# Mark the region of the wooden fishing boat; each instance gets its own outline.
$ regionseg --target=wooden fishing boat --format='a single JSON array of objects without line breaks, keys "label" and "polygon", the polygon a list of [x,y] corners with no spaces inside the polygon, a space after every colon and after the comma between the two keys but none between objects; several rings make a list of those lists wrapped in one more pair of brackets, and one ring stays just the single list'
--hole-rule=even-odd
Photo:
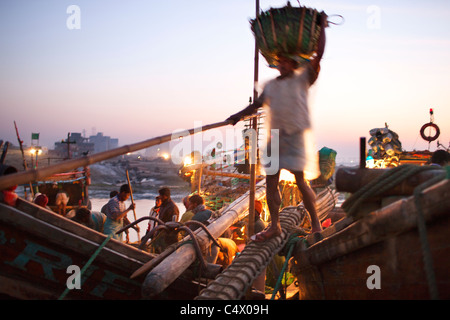
[{"label": "wooden fishing boat", "polygon": [[[36,182],[32,184],[34,189],[41,193],[47,195],[49,201],[47,206],[56,212],[58,212],[58,208],[56,204],[56,195],[60,190],[65,192],[68,197],[68,202],[66,206],[66,213],[81,206],[85,206],[91,209],[91,204],[89,199],[90,171],[88,167],[84,167],[83,170],[55,174],[47,178],[43,181]],[[28,187],[25,183],[24,188]]]},{"label": "wooden fishing boat", "polygon": [[[14,206],[0,204],[0,242],[2,257],[0,268],[0,293],[2,297],[24,299],[140,299],[144,282],[144,289],[149,287],[144,274],[130,277],[157,256],[122,243],[23,199],[19,198]],[[0,190],[32,181],[45,181],[49,176],[87,166],[94,163],[136,150],[138,150],[170,140],[172,136],[166,135],[123,147],[37,169],[0,176]],[[175,268],[176,274],[172,273],[172,268],[165,268],[162,273],[169,279],[156,294],[152,294],[152,299],[193,299],[205,285],[198,282],[195,273],[196,266],[192,263],[196,257],[190,245],[184,245],[180,251],[186,251],[192,260],[184,266]],[[230,204],[231,214],[219,218],[222,222],[212,222],[210,228],[216,237],[236,221],[237,211],[248,209],[248,199],[240,210]],[[74,280],[73,266],[81,269],[81,289],[68,290],[69,279]],[[203,131],[213,128],[228,125],[226,121],[202,127]],[[210,275],[203,273],[203,278],[215,276],[214,272]],[[157,272],[167,259],[152,271]],[[209,241],[201,238],[202,232],[200,229],[200,242]],[[190,134],[199,131],[195,128],[190,130]]]},{"label": "wooden fishing boat", "polygon": [[[115,240],[75,222],[65,218],[51,211],[19,198],[16,207],[0,204],[0,244],[2,255],[0,266],[0,293],[3,298],[28,299],[56,299],[61,298],[74,299],[141,299],[141,286],[143,278],[130,279],[130,274],[156,256]],[[180,277],[177,281],[157,298],[174,299],[190,299],[200,286]],[[68,281],[74,277],[74,271],[68,267],[75,266],[81,270],[89,261],[98,249],[98,255],[84,272],[81,277],[80,289],[75,288],[68,291],[66,296],[62,296],[68,287]],[[105,247],[99,249],[106,242]]]},{"label": "wooden fishing boat", "polygon": [[[440,181],[444,170],[426,170],[410,177],[392,188],[387,187],[376,196],[366,198],[355,213],[340,220],[322,232],[319,240],[309,236],[306,242],[300,242],[294,252],[293,271],[298,279],[300,299],[409,299],[450,298],[449,272],[450,268],[450,236],[448,232],[450,225],[450,182],[448,178]],[[336,186],[339,191],[356,192],[381,175],[393,170],[347,169],[339,170],[336,175]],[[349,178],[342,183],[344,177]]]}]

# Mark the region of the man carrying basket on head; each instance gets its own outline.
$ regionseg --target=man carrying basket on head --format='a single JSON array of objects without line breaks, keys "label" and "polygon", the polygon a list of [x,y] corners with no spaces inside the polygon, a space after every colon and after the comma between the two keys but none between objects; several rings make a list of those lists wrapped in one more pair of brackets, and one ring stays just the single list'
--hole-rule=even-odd
[{"label": "man carrying basket on head", "polygon": [[[280,76],[270,81],[266,84],[262,94],[255,102],[236,114],[230,116],[227,120],[234,125],[245,116],[255,113],[257,109],[264,105],[268,107],[267,111],[267,123],[272,131],[272,135],[279,134],[279,166],[277,172],[266,172],[266,192],[267,202],[271,217],[271,224],[267,229],[254,235],[252,239],[257,242],[261,242],[281,234],[281,228],[279,218],[279,210],[281,199],[278,186],[280,174],[280,170],[284,168],[294,174],[298,188],[302,195],[304,204],[311,218],[311,233],[320,232],[322,229],[315,209],[315,194],[305,180],[305,175],[308,170],[308,164],[312,163],[314,174],[309,178],[314,180],[318,175],[317,151],[308,156],[307,149],[312,140],[307,136],[311,131],[311,123],[307,100],[309,87],[316,81],[320,70],[320,62],[324,52],[325,44],[325,34],[324,30],[327,25],[327,15],[322,12],[319,19],[321,28],[316,49],[316,55],[313,59],[298,63],[300,59],[298,55],[278,53],[275,59]],[[269,140],[267,148],[276,147]]]}]

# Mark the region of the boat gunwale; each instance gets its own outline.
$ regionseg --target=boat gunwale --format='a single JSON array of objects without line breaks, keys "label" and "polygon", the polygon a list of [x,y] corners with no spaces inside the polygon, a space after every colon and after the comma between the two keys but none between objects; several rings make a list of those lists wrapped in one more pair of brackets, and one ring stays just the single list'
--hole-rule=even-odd
[{"label": "boat gunwale", "polygon": [[[343,219],[335,223],[337,224],[342,221],[344,228],[340,228],[328,235],[323,230],[322,234],[327,235],[323,239],[309,245],[302,244],[296,248],[294,255],[300,269],[313,265],[317,266],[345,255],[382,241],[390,237],[395,236],[413,229],[417,228],[417,224],[416,213],[411,213],[411,209],[415,207],[414,195],[394,202],[387,206],[372,212],[365,217],[355,221]],[[438,196],[439,192],[447,193],[447,197],[442,197],[442,202],[428,203],[424,203],[423,208],[425,219],[428,224],[437,220],[444,218],[450,214],[450,181],[447,179],[427,188],[423,191],[424,195]],[[393,211],[396,216],[397,223],[392,223],[392,215]],[[391,228],[387,229],[384,224],[390,219]],[[374,236],[374,227],[378,229]],[[307,240],[313,241],[312,237]]]}]

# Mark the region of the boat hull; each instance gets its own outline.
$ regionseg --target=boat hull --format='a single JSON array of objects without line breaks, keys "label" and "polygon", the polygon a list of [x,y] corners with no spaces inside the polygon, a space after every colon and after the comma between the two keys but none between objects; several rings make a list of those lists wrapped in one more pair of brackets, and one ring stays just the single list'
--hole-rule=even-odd
[{"label": "boat hull", "polygon": [[[98,250],[108,237],[95,231],[19,198],[17,208],[0,204],[0,250],[2,259],[0,261],[0,296],[4,298],[25,299],[79,299],[134,300],[142,298],[142,283],[144,276],[130,280],[130,275],[155,256],[111,238],[99,252]],[[195,295],[194,285],[197,289],[198,285],[193,284],[188,280],[179,279],[157,299],[192,299]],[[80,287],[76,287],[75,269],[82,270],[97,251],[95,258],[79,279]],[[64,295],[69,286],[70,290]]]},{"label": "boat hull", "polygon": [[[414,211],[414,199],[401,200],[385,208],[379,210],[360,220],[354,221],[348,218],[337,223],[336,230],[330,230],[323,240],[296,249],[293,270],[299,281],[299,299],[325,299],[329,300],[380,299],[388,300],[399,299],[429,299],[436,296],[442,299],[450,299],[450,225],[450,185],[448,180],[425,194],[424,211],[429,252],[432,259],[424,259],[424,246],[417,228],[417,211]],[[428,275],[434,276],[437,290],[433,291],[433,285],[429,286]],[[425,260],[432,263],[432,272],[427,272],[424,266]],[[437,291],[437,296],[431,293]]]},{"label": "boat hull", "polygon": [[[60,225],[72,224],[74,228],[80,228],[82,236],[74,234],[60,227],[45,222],[11,207],[1,206],[2,216],[0,226],[0,245],[2,256],[0,267],[0,292],[4,295],[19,299],[58,299],[66,289],[68,282],[74,283],[75,272],[69,267],[74,266],[81,270],[95,252],[101,243],[96,241],[107,237],[98,233],[94,235],[96,239],[89,237],[90,230],[63,218],[55,217],[62,220]],[[102,249],[102,251],[80,278],[80,289],[75,288],[69,291],[67,298],[72,299],[139,299],[141,295],[140,282],[128,279],[131,271],[142,263],[137,260],[114,251],[111,247]],[[43,214],[53,215],[47,212]]]}]

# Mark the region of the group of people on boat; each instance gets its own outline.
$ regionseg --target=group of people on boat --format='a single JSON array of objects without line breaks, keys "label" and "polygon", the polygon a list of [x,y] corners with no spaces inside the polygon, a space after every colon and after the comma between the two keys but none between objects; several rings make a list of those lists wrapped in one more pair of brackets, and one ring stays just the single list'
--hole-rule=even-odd
[{"label": "group of people on boat", "polygon": [[[135,204],[131,203],[128,207],[125,203],[130,197],[131,191],[128,184],[123,184],[118,191],[112,191],[108,202],[102,207],[100,212],[90,210],[85,207],[81,207],[75,210],[74,214],[68,214],[68,218],[112,237],[117,240],[129,243],[129,230],[127,229],[121,233],[116,233],[125,226],[131,224],[127,214],[135,208]],[[195,194],[184,197],[182,201],[186,211],[180,216],[180,212],[178,207],[171,197],[171,193],[169,188],[165,187],[158,191],[159,195],[155,198],[155,206],[150,209],[149,216],[157,219],[149,220],[145,234],[150,232],[160,224],[157,223],[179,222],[181,226],[190,221],[198,222],[188,226],[193,232],[200,227],[198,223],[207,226],[213,212],[206,207],[202,196]],[[232,227],[217,239],[220,248],[213,244],[210,248],[209,252],[205,255],[205,259],[210,263],[218,263],[226,266],[230,264],[237,253],[241,250],[233,239],[236,235],[233,230],[239,232],[239,229]],[[162,253],[168,246],[181,240],[187,233],[176,228],[165,228],[152,236],[151,243],[144,248],[151,253]],[[261,201],[257,200],[255,203],[255,228],[256,232],[262,231],[266,226],[260,217],[263,207]],[[140,229],[137,224],[131,227],[139,233]],[[125,241],[123,238],[123,233],[125,233]]]}]

